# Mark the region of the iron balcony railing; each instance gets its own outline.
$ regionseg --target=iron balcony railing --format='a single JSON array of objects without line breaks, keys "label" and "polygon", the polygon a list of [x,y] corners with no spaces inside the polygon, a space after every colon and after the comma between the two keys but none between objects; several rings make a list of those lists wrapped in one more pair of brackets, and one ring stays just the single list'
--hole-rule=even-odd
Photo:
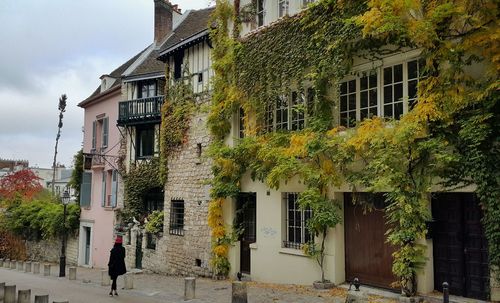
[{"label": "iron balcony railing", "polygon": [[118,124],[122,125],[146,122],[161,122],[161,107],[164,100],[164,96],[156,96],[154,97],[149,97],[127,101],[119,102],[119,111]]}]

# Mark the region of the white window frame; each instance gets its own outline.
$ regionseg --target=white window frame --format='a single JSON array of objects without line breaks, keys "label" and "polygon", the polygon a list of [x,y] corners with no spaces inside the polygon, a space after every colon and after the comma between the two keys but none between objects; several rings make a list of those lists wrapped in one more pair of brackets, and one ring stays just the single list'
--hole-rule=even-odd
[{"label": "white window frame", "polygon": [[[338,94],[339,106],[338,117],[339,125],[342,125],[341,115],[344,111],[339,110],[342,108],[341,99],[340,84],[353,80],[356,80],[356,122],[362,121],[361,116],[361,94],[360,87],[361,78],[375,73],[377,74],[377,116],[388,118],[394,118],[394,109],[393,114],[389,117],[386,117],[384,109],[384,87],[394,86],[394,83],[384,85],[384,68],[392,68],[398,65],[402,65],[402,90],[403,88],[402,100],[403,106],[402,115],[408,113],[410,102],[416,100],[418,98],[412,98],[409,95],[409,81],[414,81],[418,79],[422,79],[423,77],[421,73],[419,62],[422,59],[417,56],[412,57],[402,58],[401,57],[391,58],[385,61],[383,65],[378,66],[371,69],[366,69],[358,72],[356,76],[351,76],[347,77],[340,82],[338,86],[339,90]],[[408,64],[417,60],[418,78],[408,78]],[[354,127],[350,123],[347,127]],[[394,100],[393,102],[387,104],[394,104]]]},{"label": "white window frame", "polygon": [[[289,15],[290,7],[290,0],[278,0],[278,18],[281,18],[285,16]],[[283,6],[283,10],[281,9]]]},{"label": "white window frame", "polygon": [[[263,130],[264,132],[285,131],[296,131],[304,129],[310,123],[310,119],[314,106],[314,90],[310,87],[295,91],[276,97],[276,100],[270,104],[266,104],[264,112],[264,121]],[[294,118],[294,112],[297,113],[297,110],[302,110],[303,122],[301,127],[294,129],[294,123],[297,124],[299,120]],[[286,111],[287,122],[283,122],[283,115],[280,123],[278,123],[278,114],[280,114],[284,111]],[[294,94],[303,96],[301,104],[299,103],[294,104]],[[278,108],[278,103],[280,103],[284,100],[286,100],[286,105]],[[286,128],[281,127],[286,124]]]},{"label": "white window frame", "polygon": [[[303,245],[314,239],[314,236],[308,232],[306,214],[308,214],[308,218],[312,217],[312,209],[300,209],[297,201],[299,197],[300,193],[296,192],[282,192],[282,200],[285,205],[284,207],[285,211],[284,224],[285,230],[283,243],[282,244],[284,248],[302,249]],[[296,225],[295,226],[295,222],[290,225],[290,211],[294,212],[294,220],[296,214],[299,213],[300,215],[300,226]],[[295,234],[292,239],[289,229],[291,228],[298,229],[300,230],[300,242],[296,241]],[[291,198],[295,199],[294,204],[294,208],[290,210],[289,203],[289,199]]]},{"label": "white window frame", "polygon": [[[265,24],[266,9],[265,11],[266,4],[266,0],[257,0],[256,15],[256,22],[258,27],[264,26],[266,23]],[[259,7],[259,1],[262,1],[262,7]]]}]

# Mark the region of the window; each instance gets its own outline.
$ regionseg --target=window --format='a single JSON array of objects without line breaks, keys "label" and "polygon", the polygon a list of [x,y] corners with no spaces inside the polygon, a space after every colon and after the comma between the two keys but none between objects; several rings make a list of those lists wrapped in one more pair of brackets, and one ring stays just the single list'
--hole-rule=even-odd
[{"label": "window", "polygon": [[266,105],[263,130],[266,132],[270,132],[276,130],[282,131],[291,130],[302,130],[306,125],[310,116],[311,118],[314,107],[314,90],[310,88],[305,91],[307,92],[302,91],[280,96],[276,99],[276,103]]},{"label": "window", "polygon": [[281,96],[277,98],[276,107],[276,120],[275,129],[278,130],[288,130],[288,123],[289,105],[289,101],[287,97],[288,96]]},{"label": "window", "polygon": [[154,154],[154,145],[155,139],[154,133],[155,129],[154,125],[145,126],[137,127],[137,142],[136,146],[137,152],[136,158],[143,158],[152,157]]},{"label": "window", "polygon": [[265,4],[265,0],[257,0],[257,7],[256,11],[257,15],[257,24],[259,27],[264,25],[265,9],[264,10]]},{"label": "window", "polygon": [[302,4],[304,8],[305,7],[309,5],[311,3],[313,3],[317,0],[302,0]]},{"label": "window", "polygon": [[357,112],[356,103],[356,80],[350,80],[340,84],[340,124],[347,127],[351,127],[354,126],[356,119],[356,110]]},{"label": "window", "polygon": [[280,18],[284,16],[289,14],[289,0],[278,0],[278,13]]},{"label": "window", "polygon": [[109,130],[109,118],[107,117],[99,121],[100,125],[101,123],[102,135],[101,148],[105,148],[108,146]]},{"label": "window", "polygon": [[[97,149],[97,142],[101,141],[101,148],[105,148],[108,146],[109,134],[109,119],[110,118],[106,117],[105,118],[101,118],[97,120],[93,121],[92,130],[92,149],[95,150]],[[102,117],[105,115],[103,114],[98,117]]]},{"label": "window", "polygon": [[108,171],[102,170],[102,190],[101,203],[102,207],[116,207],[116,201],[117,179],[117,170],[106,170]]},{"label": "window", "polygon": [[174,80],[177,80],[181,78],[182,76],[182,68],[184,56],[184,52],[182,49],[174,54]]},{"label": "window", "polygon": [[181,236],[184,235],[184,201],[182,200],[172,200],[171,202],[170,219],[170,224],[169,233],[173,235],[177,235]]},{"label": "window", "polygon": [[292,115],[291,122],[291,129],[294,130],[300,130],[304,128],[305,122],[305,110],[304,106],[306,101],[306,97],[304,93],[300,92],[302,93],[293,92],[292,95],[292,105],[291,112],[292,110],[291,117]]},{"label": "window", "polygon": [[164,200],[164,196],[163,192],[161,188],[154,188],[147,192],[145,196],[144,197],[144,207],[146,214],[149,214],[156,210],[161,211],[163,211]]},{"label": "window", "polygon": [[361,121],[376,115],[389,118],[398,119],[405,113],[412,109],[417,99],[417,89],[419,80],[423,77],[422,71],[423,67],[423,61],[418,59],[389,66],[380,67],[370,72],[364,72],[361,76],[341,82],[339,86],[340,110],[340,125],[347,127],[354,127],[357,121]]},{"label": "window", "polygon": [[307,221],[311,218],[312,214],[312,210],[308,208],[304,210],[300,208],[298,202],[297,202],[299,194],[297,193],[283,193],[283,199],[286,206],[286,239],[283,241],[284,247],[297,249],[301,249],[304,244],[313,240],[313,235],[308,231],[307,226]]},{"label": "window", "polygon": [[138,84],[138,98],[142,98],[153,97],[157,95],[157,91],[156,90],[157,86],[155,80],[148,80],[146,81],[140,81]]},{"label": "window", "polygon": [[146,232],[146,248],[151,249],[156,249],[156,236],[149,232]]},{"label": "window", "polygon": [[239,124],[238,125],[239,139],[244,138],[245,134],[245,127],[244,122],[245,116],[244,109],[240,107],[239,111],[238,120]]},{"label": "window", "polygon": [[92,177],[92,173],[90,172],[83,172],[82,175],[82,180],[80,192],[80,206],[83,207],[87,208],[91,206],[91,193]]}]

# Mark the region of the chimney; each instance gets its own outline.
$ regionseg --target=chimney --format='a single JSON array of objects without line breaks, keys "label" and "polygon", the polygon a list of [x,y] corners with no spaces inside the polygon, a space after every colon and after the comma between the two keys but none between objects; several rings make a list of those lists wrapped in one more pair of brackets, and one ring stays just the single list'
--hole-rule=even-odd
[{"label": "chimney", "polygon": [[168,0],[154,0],[154,11],[155,9],[154,16],[155,14],[154,21],[154,43],[160,43],[166,36],[172,32],[173,22],[173,12],[175,9],[172,5]]}]

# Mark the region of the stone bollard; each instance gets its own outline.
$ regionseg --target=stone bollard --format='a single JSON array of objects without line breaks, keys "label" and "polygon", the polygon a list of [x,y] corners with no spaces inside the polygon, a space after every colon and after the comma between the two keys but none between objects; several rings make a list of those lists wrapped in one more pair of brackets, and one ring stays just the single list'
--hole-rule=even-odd
[{"label": "stone bollard", "polygon": [[246,282],[238,281],[233,281],[232,284],[232,303],[246,303],[248,302],[247,293],[247,287]]},{"label": "stone bollard", "polygon": [[1,283],[0,284],[0,302],[3,302],[4,301],[5,287],[5,283],[3,282]]},{"label": "stone bollard", "polygon": [[24,269],[24,262],[22,261],[17,261],[17,270],[19,271],[23,271]]},{"label": "stone bollard", "polygon": [[33,262],[33,273],[36,274],[40,274],[40,263],[38,262]]},{"label": "stone bollard", "polygon": [[51,266],[50,264],[44,264],[44,276],[50,276],[50,272]]},{"label": "stone bollard", "polygon": [[191,300],[195,298],[195,293],[196,279],[193,277],[188,277],[184,279],[185,283],[184,300]]},{"label": "stone bollard", "polygon": [[31,289],[27,289],[29,290],[19,290],[18,293],[18,299],[17,303],[31,303]]},{"label": "stone bollard", "polygon": [[16,267],[17,261],[15,260],[11,260],[10,263],[10,269],[16,269]]},{"label": "stone bollard", "polygon": [[133,289],[133,275],[131,273],[127,273],[124,275],[124,279],[125,283],[124,289]]},{"label": "stone bollard", "polygon": [[28,262],[25,262],[25,272],[31,272],[32,263],[30,261],[26,261]]},{"label": "stone bollard", "polygon": [[16,285],[7,285],[6,284],[5,289],[4,303],[16,303]]},{"label": "stone bollard", "polygon": [[109,286],[111,282],[110,281],[110,277],[108,273],[108,270],[102,270],[101,273],[101,286]]},{"label": "stone bollard", "polygon": [[49,303],[49,295],[35,295],[34,303]]},{"label": "stone bollard", "polygon": [[77,270],[76,267],[69,267],[69,280],[76,280],[76,274]]}]

